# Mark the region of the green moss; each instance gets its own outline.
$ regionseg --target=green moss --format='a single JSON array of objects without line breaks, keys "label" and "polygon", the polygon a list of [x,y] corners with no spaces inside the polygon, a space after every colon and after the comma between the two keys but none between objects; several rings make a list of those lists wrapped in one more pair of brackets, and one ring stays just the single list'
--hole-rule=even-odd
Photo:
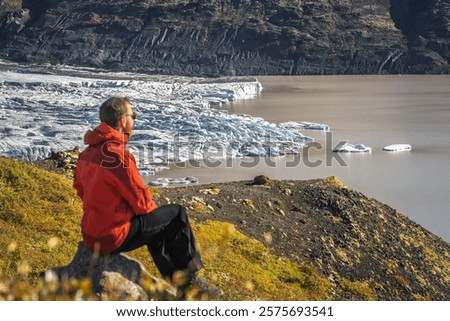
[{"label": "green moss", "polygon": [[387,266],[386,266],[388,271],[391,273],[395,273],[397,271],[398,267],[398,262],[396,261],[388,261]]},{"label": "green moss", "polygon": [[203,189],[199,190],[200,193],[214,195],[219,195],[221,191],[219,188],[215,187],[213,188],[207,189]]},{"label": "green moss", "polygon": [[329,281],[310,266],[301,266],[290,261],[282,259],[274,255],[270,249],[259,242],[246,236],[237,230],[232,224],[216,221],[210,221],[205,224],[195,225],[196,238],[206,264],[204,273],[207,278],[222,286],[225,290],[225,300],[315,300],[319,299],[324,300],[329,299],[327,292],[330,286]]},{"label": "green moss", "polygon": [[282,205],[283,207],[283,202],[280,200],[276,200],[275,199],[274,204],[281,207]]},{"label": "green moss", "polygon": [[422,231],[417,230],[414,236],[410,235],[411,234],[400,233],[399,237],[407,247],[412,247],[421,250],[422,255],[422,259],[429,264],[433,266],[432,270],[430,272],[434,274],[439,274],[443,278],[444,282],[450,282],[450,263],[447,257],[440,255],[434,250],[427,245],[426,238]]},{"label": "green moss", "polygon": [[241,202],[243,202],[243,204],[254,209],[256,209],[254,201],[250,199],[245,199]]},{"label": "green moss", "polygon": [[336,176],[330,176],[325,179],[325,180],[330,183],[340,188],[343,188],[348,189],[348,187],[341,182]]},{"label": "green moss", "polygon": [[[30,267],[30,274],[19,276],[33,283],[37,274],[50,267],[68,264],[81,238],[79,227],[82,211],[82,206],[72,186],[72,181],[61,175],[47,172],[39,169],[30,164],[16,161],[5,158],[0,158],[0,235],[0,252],[5,253],[0,260],[0,275],[9,278],[18,276],[17,268],[25,261]],[[48,242],[56,239],[63,240],[63,242]]]},{"label": "green moss", "polygon": [[158,188],[153,187],[149,187],[150,191],[151,191],[152,195],[154,198],[158,198],[163,197],[164,194],[162,190]]},{"label": "green moss", "polygon": [[[0,273],[3,278],[24,280],[28,284],[36,284],[37,274],[49,268],[66,265],[71,261],[81,238],[79,225],[82,214],[82,205],[72,186],[72,181],[63,176],[39,169],[30,164],[3,158],[0,158],[0,243],[0,250],[3,254],[0,260]],[[277,257],[263,244],[240,233],[229,223],[211,221],[204,224],[193,224],[196,236],[206,267],[202,272],[206,278],[222,286],[226,292],[224,300],[323,300],[328,299],[329,281],[310,266],[302,266]],[[159,275],[147,250],[143,247],[129,254],[142,262],[151,273]],[[12,283],[11,288],[27,286],[16,283]],[[28,298],[18,294],[13,297]],[[196,202],[204,206],[200,210],[206,209],[206,205]]]},{"label": "green moss", "polygon": [[408,280],[404,277],[400,275],[394,275],[393,277],[395,281],[403,287],[408,289],[409,287],[410,289],[410,284]]},{"label": "green moss", "polygon": [[190,208],[196,212],[202,214],[209,212],[208,211],[208,209],[206,205],[202,203],[196,201],[192,201],[191,203],[190,201]]},{"label": "green moss", "polygon": [[356,294],[361,296],[363,300],[367,300],[371,301],[376,300],[376,296],[374,291],[370,286],[367,281],[351,281],[345,278],[342,278],[339,283],[339,285],[343,290],[351,293]]},{"label": "green moss", "polygon": [[429,296],[424,296],[420,294],[413,294],[414,300],[419,301],[433,301],[433,298]]}]

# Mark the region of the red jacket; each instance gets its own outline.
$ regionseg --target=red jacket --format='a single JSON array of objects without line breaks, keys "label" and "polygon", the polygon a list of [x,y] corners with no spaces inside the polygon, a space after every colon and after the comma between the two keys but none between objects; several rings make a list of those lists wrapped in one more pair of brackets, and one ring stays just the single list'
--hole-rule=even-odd
[{"label": "red jacket", "polygon": [[113,251],[122,244],[129,232],[131,218],[135,215],[151,213],[156,207],[151,192],[145,185],[137,170],[135,158],[125,147],[128,142],[128,136],[114,129],[102,122],[94,131],[88,131],[85,136],[85,143],[89,145],[79,156],[74,179],[74,185],[78,195],[82,199],[84,213],[81,225],[84,243],[89,248],[98,251],[103,254]]}]

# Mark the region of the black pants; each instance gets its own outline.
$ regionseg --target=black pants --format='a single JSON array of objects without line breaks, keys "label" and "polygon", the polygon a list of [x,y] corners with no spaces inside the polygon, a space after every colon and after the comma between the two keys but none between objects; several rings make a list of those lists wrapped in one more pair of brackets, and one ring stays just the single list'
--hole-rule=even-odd
[{"label": "black pants", "polygon": [[146,245],[156,265],[163,277],[167,277],[172,278],[175,271],[181,270],[190,273],[194,273],[203,266],[188,219],[185,208],[179,205],[170,204],[159,207],[150,213],[145,215],[136,215],[131,221],[131,226],[129,234],[122,245],[111,253],[129,252],[140,247]]}]

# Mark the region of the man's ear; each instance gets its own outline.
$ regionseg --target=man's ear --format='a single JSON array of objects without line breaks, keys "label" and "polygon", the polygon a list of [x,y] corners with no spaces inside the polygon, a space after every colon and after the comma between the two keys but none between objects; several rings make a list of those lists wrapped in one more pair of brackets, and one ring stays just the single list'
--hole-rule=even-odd
[{"label": "man's ear", "polygon": [[124,128],[125,126],[126,118],[125,116],[121,116],[119,119],[119,120],[118,124],[120,128]]}]

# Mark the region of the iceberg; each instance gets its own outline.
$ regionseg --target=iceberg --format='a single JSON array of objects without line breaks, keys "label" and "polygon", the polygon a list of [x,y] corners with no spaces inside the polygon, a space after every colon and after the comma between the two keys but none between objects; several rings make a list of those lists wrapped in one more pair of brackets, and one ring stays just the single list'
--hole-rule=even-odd
[{"label": "iceberg", "polygon": [[411,145],[407,144],[392,144],[394,145],[390,145],[383,148],[383,151],[411,151],[412,149]]},{"label": "iceberg", "polygon": [[358,144],[352,145],[354,144],[345,143],[345,144],[338,146],[332,151],[337,152],[355,152],[353,153],[360,152],[371,152],[371,148],[369,147],[367,147],[363,144]]}]

